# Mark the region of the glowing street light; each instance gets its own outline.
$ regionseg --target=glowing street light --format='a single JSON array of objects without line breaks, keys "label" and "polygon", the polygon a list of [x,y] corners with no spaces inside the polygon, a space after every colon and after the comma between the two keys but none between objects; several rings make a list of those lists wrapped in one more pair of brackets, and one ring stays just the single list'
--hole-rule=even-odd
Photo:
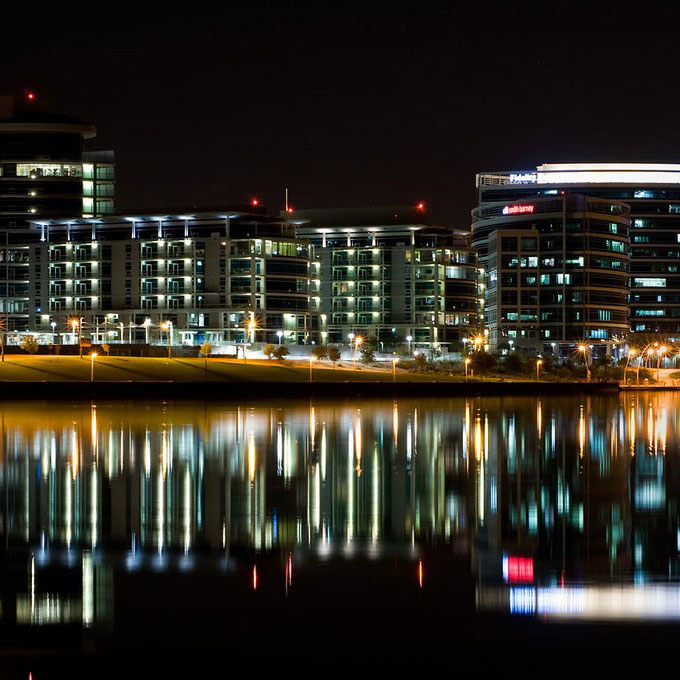
[{"label": "glowing street light", "polygon": [[470,362],[471,364],[471,360],[468,356],[464,361],[465,369],[465,380],[467,383],[468,379],[468,369]]},{"label": "glowing street light", "polygon": [[309,361],[309,382],[312,383],[313,379],[313,363],[316,359],[316,357],[312,354],[310,354]]},{"label": "glowing street light", "polygon": [[282,343],[283,331],[280,330],[276,332],[277,338],[278,336],[279,346]]},{"label": "glowing street light", "polygon": [[160,328],[167,331],[167,340],[168,354],[168,358],[171,358],[171,344],[172,326],[172,322],[166,321],[168,322],[162,322]]},{"label": "glowing street light", "polygon": [[656,378],[657,384],[659,381],[659,372],[660,364],[661,360],[666,353],[668,349],[666,346],[662,345],[658,348],[657,354],[658,352],[657,367]]},{"label": "glowing street light", "polygon": [[250,342],[253,343],[255,342],[255,330],[257,326],[256,320],[252,319],[248,322],[247,326],[250,333]]},{"label": "glowing street light", "polygon": [[363,336],[356,336],[354,339],[354,343],[353,366],[353,370],[356,370],[356,362],[357,352],[358,346],[362,344],[363,340]]},{"label": "glowing street light", "polygon": [[411,343],[413,339],[411,335],[405,336],[408,343],[408,350],[409,356],[411,353]]},{"label": "glowing street light", "polygon": [[536,362],[536,378],[537,382],[539,381],[540,377],[540,370],[542,363],[543,365],[543,360],[539,358]]},{"label": "glowing street light", "polygon": [[591,376],[590,369],[588,365],[587,352],[587,348],[585,344],[580,344],[578,347],[578,351],[582,352],[587,373],[587,382],[590,382]]},{"label": "glowing street light", "polygon": [[94,382],[94,363],[95,358],[99,355],[95,352],[90,353],[91,361],[91,377],[89,381]]},{"label": "glowing street light", "polygon": [[393,382],[396,382],[396,365],[399,361],[399,357],[393,357],[392,362]]},{"label": "glowing street light", "polygon": [[151,319],[147,317],[144,321],[143,323],[145,330],[145,341],[148,346],[149,343],[149,328],[151,324]]}]

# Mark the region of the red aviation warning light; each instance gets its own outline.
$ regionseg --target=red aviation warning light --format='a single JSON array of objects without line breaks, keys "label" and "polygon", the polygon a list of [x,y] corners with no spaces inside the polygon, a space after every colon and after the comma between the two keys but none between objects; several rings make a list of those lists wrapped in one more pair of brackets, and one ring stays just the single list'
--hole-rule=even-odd
[{"label": "red aviation warning light", "polygon": [[257,198],[252,198],[251,203],[251,204],[253,207],[257,207],[259,204],[259,199]]},{"label": "red aviation warning light", "polygon": [[35,100],[36,96],[34,92],[32,91],[28,91],[26,94],[26,99],[30,101],[31,101]]},{"label": "red aviation warning light", "polygon": [[418,202],[417,207],[416,205],[417,210],[422,211],[426,210],[425,209],[425,205],[424,202],[420,201],[422,202]]}]

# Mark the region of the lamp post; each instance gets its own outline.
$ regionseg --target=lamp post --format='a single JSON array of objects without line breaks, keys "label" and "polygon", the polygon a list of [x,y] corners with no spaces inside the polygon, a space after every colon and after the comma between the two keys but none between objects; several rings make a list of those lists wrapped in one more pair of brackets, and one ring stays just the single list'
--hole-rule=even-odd
[{"label": "lamp post", "polygon": [[409,356],[411,353],[411,343],[413,339],[411,335],[405,336],[408,343],[408,350]]},{"label": "lamp post", "polygon": [[465,380],[466,384],[468,380],[468,369],[470,362],[471,364],[471,359],[467,356],[464,361],[465,369]]},{"label": "lamp post", "polygon": [[588,365],[587,352],[587,347],[583,344],[582,344],[578,346],[578,350],[583,353],[584,363],[586,368],[587,376],[587,382],[590,382],[591,375],[590,373],[590,369]]},{"label": "lamp post", "polygon": [[250,333],[250,342],[253,343],[255,342],[255,334],[256,322],[253,318],[248,322],[247,326]]},{"label": "lamp post", "polygon": [[55,330],[57,325],[55,321],[52,321],[50,325],[51,325],[53,337],[53,344],[57,345],[56,340],[56,332]]},{"label": "lamp post", "polygon": [[77,341],[79,346],[79,356],[82,360],[82,353],[81,334],[80,325],[77,319],[72,319],[71,324],[74,336],[76,336]]},{"label": "lamp post", "polygon": [[536,364],[536,378],[537,382],[539,381],[540,377],[540,368],[543,362],[543,360],[541,359],[537,359]]},{"label": "lamp post", "polygon": [[161,323],[161,329],[168,331],[167,332],[167,342],[168,354],[168,358],[171,358],[171,326],[172,326],[171,322],[165,322]]},{"label": "lamp post", "polygon": [[399,357],[393,357],[392,362],[392,366],[393,380],[396,384],[396,365],[399,361]]},{"label": "lamp post", "polygon": [[316,357],[312,354],[310,354],[309,361],[309,382],[312,383],[313,379],[313,363],[316,359]]},{"label": "lamp post", "polygon": [[631,358],[635,356],[637,354],[637,350],[634,348],[630,348],[627,354],[627,359],[624,371],[623,382],[625,386],[626,383],[626,377],[628,368]]},{"label": "lamp post", "polygon": [[94,383],[94,361],[97,356],[98,356],[96,352],[93,352],[90,354],[91,358],[91,374],[90,381]]},{"label": "lamp post", "polygon": [[143,325],[144,325],[145,329],[145,344],[149,345],[149,328],[151,324],[151,320],[150,318],[146,318]]},{"label": "lamp post", "polygon": [[364,339],[360,336],[356,336],[354,339],[354,343],[353,364],[353,370],[356,370],[356,362],[357,352],[358,346],[362,344],[363,340]]},{"label": "lamp post", "polygon": [[280,330],[276,332],[276,334],[278,338],[279,345],[283,344],[282,343],[283,331]]}]

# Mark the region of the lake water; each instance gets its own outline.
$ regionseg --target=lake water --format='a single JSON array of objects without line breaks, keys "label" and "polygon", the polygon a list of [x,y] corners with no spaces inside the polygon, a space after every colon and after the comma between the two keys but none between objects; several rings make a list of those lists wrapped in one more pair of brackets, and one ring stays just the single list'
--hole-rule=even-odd
[{"label": "lake water", "polygon": [[648,661],[658,650],[635,655],[641,639],[662,649],[680,628],[680,469],[677,398],[671,392],[599,397],[408,399],[393,401],[294,401],[134,403],[5,403],[0,410],[0,530],[4,545],[0,565],[0,654],[16,677],[85,674],[158,667],[159,662],[200,664],[249,662],[310,674],[330,665],[361,663],[416,665],[456,657],[459,668],[495,665],[508,671],[508,659],[532,639],[532,659],[546,662],[572,645],[599,650],[607,661]]}]

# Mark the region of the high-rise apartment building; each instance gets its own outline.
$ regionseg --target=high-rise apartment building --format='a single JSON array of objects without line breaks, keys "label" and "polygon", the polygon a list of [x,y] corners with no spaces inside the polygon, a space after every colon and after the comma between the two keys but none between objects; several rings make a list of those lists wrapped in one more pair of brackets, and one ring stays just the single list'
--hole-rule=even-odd
[{"label": "high-rise apartment building", "polygon": [[206,341],[212,344],[275,342],[306,344],[320,341],[318,306],[317,272],[312,245],[295,237],[294,226],[257,210],[240,208],[208,212],[183,211],[172,214],[143,214],[83,219],[33,220],[32,226],[38,238],[26,248],[29,255],[31,329],[56,342],[75,343],[75,331],[97,343],[113,342],[146,343],[168,342],[195,345]]},{"label": "high-rise apartment building", "polygon": [[[535,197],[557,197],[563,194],[581,194],[589,197],[623,202],[630,207],[629,325],[632,332],[661,333],[673,340],[680,340],[680,164],[608,163],[570,163],[566,164],[544,164],[527,171],[484,172],[477,175],[478,204],[477,215],[489,205],[519,205],[531,203]],[[476,239],[483,250],[485,238]]]},{"label": "high-rise apartment building", "polygon": [[483,300],[480,296],[480,273],[476,252],[470,245],[469,234],[427,224],[424,205],[386,208],[320,210],[304,210],[294,213],[300,236],[309,240],[316,246],[320,265],[321,313],[327,328],[327,342],[344,343],[354,334],[375,337],[383,350],[401,343],[446,351],[457,349],[460,340],[480,331]]},{"label": "high-rise apartment building", "polygon": [[6,331],[26,330],[32,327],[30,316],[27,245],[35,235],[28,229],[30,220],[54,218],[61,219],[75,216],[93,218],[114,212],[114,161],[112,151],[84,152],[84,142],[96,136],[94,127],[76,118],[50,112],[48,104],[31,92],[21,97],[0,96],[0,312]]}]

